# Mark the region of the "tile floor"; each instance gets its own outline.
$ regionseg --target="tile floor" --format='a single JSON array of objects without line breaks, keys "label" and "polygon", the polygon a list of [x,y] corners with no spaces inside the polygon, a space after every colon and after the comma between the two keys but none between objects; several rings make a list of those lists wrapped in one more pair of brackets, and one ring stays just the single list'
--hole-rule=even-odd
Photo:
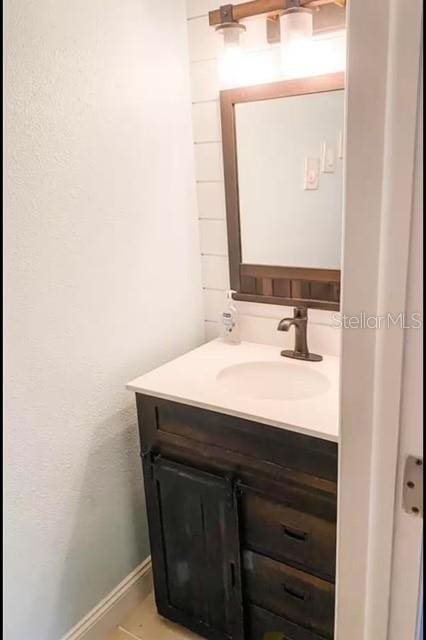
[{"label": "tile floor", "polygon": [[113,634],[105,640],[201,640],[198,636],[158,616],[155,605],[153,593],[151,593],[118,627]]}]

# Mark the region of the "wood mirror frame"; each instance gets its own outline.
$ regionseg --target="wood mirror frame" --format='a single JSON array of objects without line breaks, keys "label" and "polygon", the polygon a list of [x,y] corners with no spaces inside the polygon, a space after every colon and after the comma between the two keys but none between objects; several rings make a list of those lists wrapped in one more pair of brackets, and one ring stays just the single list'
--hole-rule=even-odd
[{"label": "wood mirror frame", "polygon": [[231,288],[236,291],[233,297],[238,300],[292,306],[303,306],[313,308],[331,310],[340,310],[340,270],[246,264],[242,262],[236,137],[235,104],[345,89],[345,74],[341,72],[315,77],[284,81],[261,85],[225,90],[220,93],[224,169],[227,221],[228,249]]}]

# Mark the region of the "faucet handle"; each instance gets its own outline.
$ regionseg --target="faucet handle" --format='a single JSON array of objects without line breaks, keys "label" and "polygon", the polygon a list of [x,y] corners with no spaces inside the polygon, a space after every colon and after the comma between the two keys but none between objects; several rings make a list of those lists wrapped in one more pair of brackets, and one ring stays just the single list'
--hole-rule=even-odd
[{"label": "faucet handle", "polygon": [[305,307],[295,307],[294,310],[294,318],[303,319],[307,319],[307,308]]}]

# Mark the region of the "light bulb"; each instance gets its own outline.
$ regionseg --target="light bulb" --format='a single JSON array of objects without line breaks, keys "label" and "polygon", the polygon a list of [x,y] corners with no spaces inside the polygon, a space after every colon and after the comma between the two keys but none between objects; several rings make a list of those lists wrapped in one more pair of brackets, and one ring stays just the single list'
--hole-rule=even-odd
[{"label": "light bulb", "polygon": [[345,70],[346,66],[346,41],[345,34],[340,33],[333,36],[325,38],[297,39],[291,42],[285,47],[282,48],[281,56],[282,64],[282,72],[285,78],[298,78],[321,75]]},{"label": "light bulb", "polygon": [[311,46],[313,30],[313,15],[311,10],[299,7],[287,10],[280,18],[281,24],[281,51],[283,72],[286,77],[303,77],[310,74],[309,70],[312,56]]},{"label": "light bulb", "polygon": [[225,46],[219,58],[218,64],[219,70],[219,77],[221,86],[226,87],[232,87],[237,85],[244,81],[246,69],[246,62],[244,53],[239,45]]},{"label": "light bulb", "polygon": [[221,86],[225,88],[236,86],[242,83],[244,79],[246,70],[246,56],[240,44],[240,34],[246,30],[245,26],[237,22],[232,22],[219,25],[216,30],[223,34],[223,47],[218,60],[218,65],[219,79]]},{"label": "light bulb", "polygon": [[306,77],[311,75],[315,75],[314,70],[315,60],[313,56],[313,51],[312,40],[307,38],[300,38],[290,41],[284,48],[283,46],[281,55],[282,59],[282,70],[285,77],[292,78],[297,78]]}]

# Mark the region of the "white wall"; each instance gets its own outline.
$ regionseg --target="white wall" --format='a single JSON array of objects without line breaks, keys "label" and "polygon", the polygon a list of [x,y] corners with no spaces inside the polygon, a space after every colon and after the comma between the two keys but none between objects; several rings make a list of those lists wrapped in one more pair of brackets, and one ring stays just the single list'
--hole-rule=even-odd
[{"label": "white wall", "polygon": [[[218,336],[218,317],[225,303],[224,292],[229,286],[224,185],[219,100],[220,87],[218,58],[221,50],[221,41],[217,33],[208,25],[208,11],[218,8],[217,0],[187,0],[187,8],[193,123],[193,132],[200,232],[204,301],[204,314],[206,338],[210,339]],[[238,302],[240,312],[242,335],[245,339],[288,346],[295,340],[291,332],[285,335],[276,331],[277,320],[293,313],[288,307]],[[338,354],[340,341],[339,333],[330,312],[311,310],[308,328],[310,349],[323,353]],[[260,60],[265,49],[265,19],[254,18],[246,21],[247,31],[244,44],[251,57],[249,66],[255,66],[256,60]],[[332,40],[332,65],[336,64],[336,52],[339,53],[339,70],[345,53],[345,39],[341,32]],[[342,27],[342,11],[335,7],[331,10],[337,14],[336,26]],[[324,53],[329,52],[329,47],[325,47]]]},{"label": "white wall", "polygon": [[90,0],[41,0],[37,2],[7,0],[5,8],[6,98],[5,339],[5,581],[5,639],[57,640],[148,555],[148,546],[134,400],[123,388],[127,380],[202,342],[201,280],[193,166],[184,0]]}]

